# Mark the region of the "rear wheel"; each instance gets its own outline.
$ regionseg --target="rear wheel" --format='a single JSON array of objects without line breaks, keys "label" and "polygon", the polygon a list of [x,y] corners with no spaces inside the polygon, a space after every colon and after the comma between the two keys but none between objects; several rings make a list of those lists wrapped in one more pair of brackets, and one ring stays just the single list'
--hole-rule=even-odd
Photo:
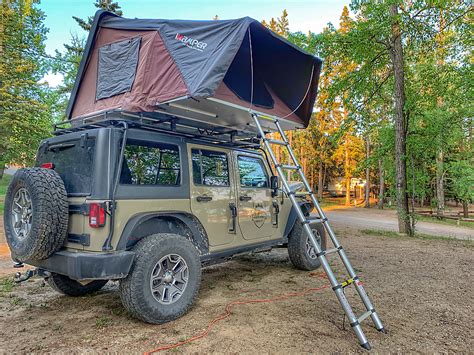
[{"label": "rear wheel", "polygon": [[132,269],[128,276],[120,281],[120,294],[124,306],[134,317],[149,323],[161,324],[175,319],[186,313],[192,306],[198,294],[201,278],[201,264],[198,252],[194,245],[181,235],[161,233],[149,236],[139,241],[133,249],[136,253]]},{"label": "rear wheel", "polygon": [[[305,231],[301,222],[297,220],[288,238],[288,252],[290,260],[295,267],[301,270],[311,271],[316,269],[321,266],[320,260],[316,257],[316,252],[308,236]],[[313,234],[318,242],[321,250],[326,250],[326,238],[324,226],[321,224],[317,224],[312,227]]]},{"label": "rear wheel", "polygon": [[80,282],[73,280],[66,276],[58,274],[52,273],[50,277],[48,277],[47,281],[50,286],[57,291],[63,294],[74,297],[81,296],[95,292],[100,290],[109,280],[95,280],[90,282],[86,284],[81,284]]}]

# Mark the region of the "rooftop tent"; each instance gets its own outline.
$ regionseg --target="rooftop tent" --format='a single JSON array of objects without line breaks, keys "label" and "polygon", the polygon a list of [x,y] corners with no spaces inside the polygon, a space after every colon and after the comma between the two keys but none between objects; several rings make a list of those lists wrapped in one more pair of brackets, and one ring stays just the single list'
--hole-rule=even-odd
[{"label": "rooftop tent", "polygon": [[196,125],[225,127],[240,130],[249,130],[251,121],[249,110],[281,118],[284,129],[304,128],[308,125],[317,92],[317,87],[322,63],[320,59],[308,54],[266,28],[257,21],[247,17],[234,20],[204,21],[143,19],[126,19],[105,11],[98,11],[95,16],[67,110],[67,118],[72,119],[108,112],[145,113],[150,117],[166,115]]}]

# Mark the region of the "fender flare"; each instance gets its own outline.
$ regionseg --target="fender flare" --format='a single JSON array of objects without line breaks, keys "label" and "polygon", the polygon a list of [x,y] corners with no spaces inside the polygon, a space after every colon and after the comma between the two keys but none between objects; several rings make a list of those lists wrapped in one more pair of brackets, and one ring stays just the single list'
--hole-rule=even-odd
[{"label": "fender flare", "polygon": [[209,242],[207,234],[200,221],[192,214],[181,212],[170,211],[166,212],[149,212],[141,213],[130,218],[122,232],[116,250],[128,250],[140,240],[150,234],[162,232],[170,232],[183,235],[193,243],[201,255],[209,253]]},{"label": "fender flare", "polygon": [[[286,226],[284,232],[284,238],[288,238],[288,236],[292,229],[298,217],[295,209],[294,206],[292,206],[288,217]],[[299,205],[305,214],[310,212],[313,208],[314,207],[312,203],[313,202],[306,201],[305,201],[298,202]]]}]

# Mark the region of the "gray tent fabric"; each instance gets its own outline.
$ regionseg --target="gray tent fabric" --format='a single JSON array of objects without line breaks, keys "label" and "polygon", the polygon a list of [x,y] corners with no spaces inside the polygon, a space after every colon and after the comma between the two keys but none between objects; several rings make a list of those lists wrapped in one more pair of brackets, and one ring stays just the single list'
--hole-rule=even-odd
[{"label": "gray tent fabric", "polygon": [[[200,21],[148,19],[126,19],[104,11],[98,11],[94,19],[76,81],[67,110],[67,117],[71,118],[74,105],[91,57],[96,53],[95,43],[100,36],[100,43],[107,43],[106,38],[100,34],[105,31],[114,31],[124,38],[136,36],[138,32],[153,31],[159,35],[156,45],[163,44],[169,57],[179,72],[183,83],[183,89],[176,90],[176,95],[168,100],[187,98],[196,99],[212,98],[223,85],[229,89],[236,99],[248,103],[249,110],[254,107],[283,112],[287,116],[295,116],[306,127],[309,123],[317,93],[317,89],[322,63],[320,59],[302,50],[265,27],[259,22],[248,17],[232,20]],[[98,77],[96,98],[100,103],[102,99],[130,89],[130,72],[126,70],[127,79],[120,85],[110,82],[113,78]],[[130,95],[124,94],[123,102],[118,95],[113,107],[132,107],[136,99],[148,93],[131,89]],[[165,92],[166,78],[171,78],[166,71],[152,85],[155,97],[162,96],[161,91]],[[116,67],[121,65],[122,56],[110,62]],[[152,62],[160,63],[160,58],[153,57]],[[153,55],[154,49],[147,50],[149,56]],[[147,106],[148,112],[153,112],[152,106]],[[95,105],[102,110],[105,105]],[[234,104],[233,99],[229,96],[229,102]],[[108,68],[116,73],[117,68]],[[160,101],[155,104],[160,104],[167,101]],[[82,100],[82,106],[87,100]]]},{"label": "gray tent fabric", "polygon": [[107,28],[122,29],[149,29],[158,30],[167,48],[180,70],[192,97],[202,98],[211,96],[222,80],[235,55],[239,49],[250,24],[256,20],[247,17],[235,20],[203,21],[171,20],[129,19],[111,17],[105,19],[100,26]]},{"label": "gray tent fabric", "polygon": [[137,67],[139,50],[141,39],[139,36],[134,38],[115,42],[99,48],[99,55],[98,72],[96,94],[96,100],[98,100],[120,94],[131,90],[135,77]]}]

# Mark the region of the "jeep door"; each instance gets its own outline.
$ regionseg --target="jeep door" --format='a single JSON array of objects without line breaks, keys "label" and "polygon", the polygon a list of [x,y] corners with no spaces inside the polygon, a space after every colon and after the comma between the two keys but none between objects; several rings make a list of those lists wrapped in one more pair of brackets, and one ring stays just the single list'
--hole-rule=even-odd
[{"label": "jeep door", "polygon": [[276,234],[278,230],[273,218],[272,219],[273,207],[273,200],[271,192],[268,170],[261,156],[240,152],[235,152],[235,159],[237,167],[236,171],[237,177],[238,205],[238,218],[239,224],[242,234],[245,239],[255,239],[270,238]]},{"label": "jeep door", "polygon": [[231,161],[231,156],[228,150],[192,144],[188,144],[188,155],[192,158],[190,159],[191,183],[191,209],[193,213],[202,223],[208,235],[210,246],[217,246],[231,243],[234,239],[237,228],[234,182],[230,173]]}]

